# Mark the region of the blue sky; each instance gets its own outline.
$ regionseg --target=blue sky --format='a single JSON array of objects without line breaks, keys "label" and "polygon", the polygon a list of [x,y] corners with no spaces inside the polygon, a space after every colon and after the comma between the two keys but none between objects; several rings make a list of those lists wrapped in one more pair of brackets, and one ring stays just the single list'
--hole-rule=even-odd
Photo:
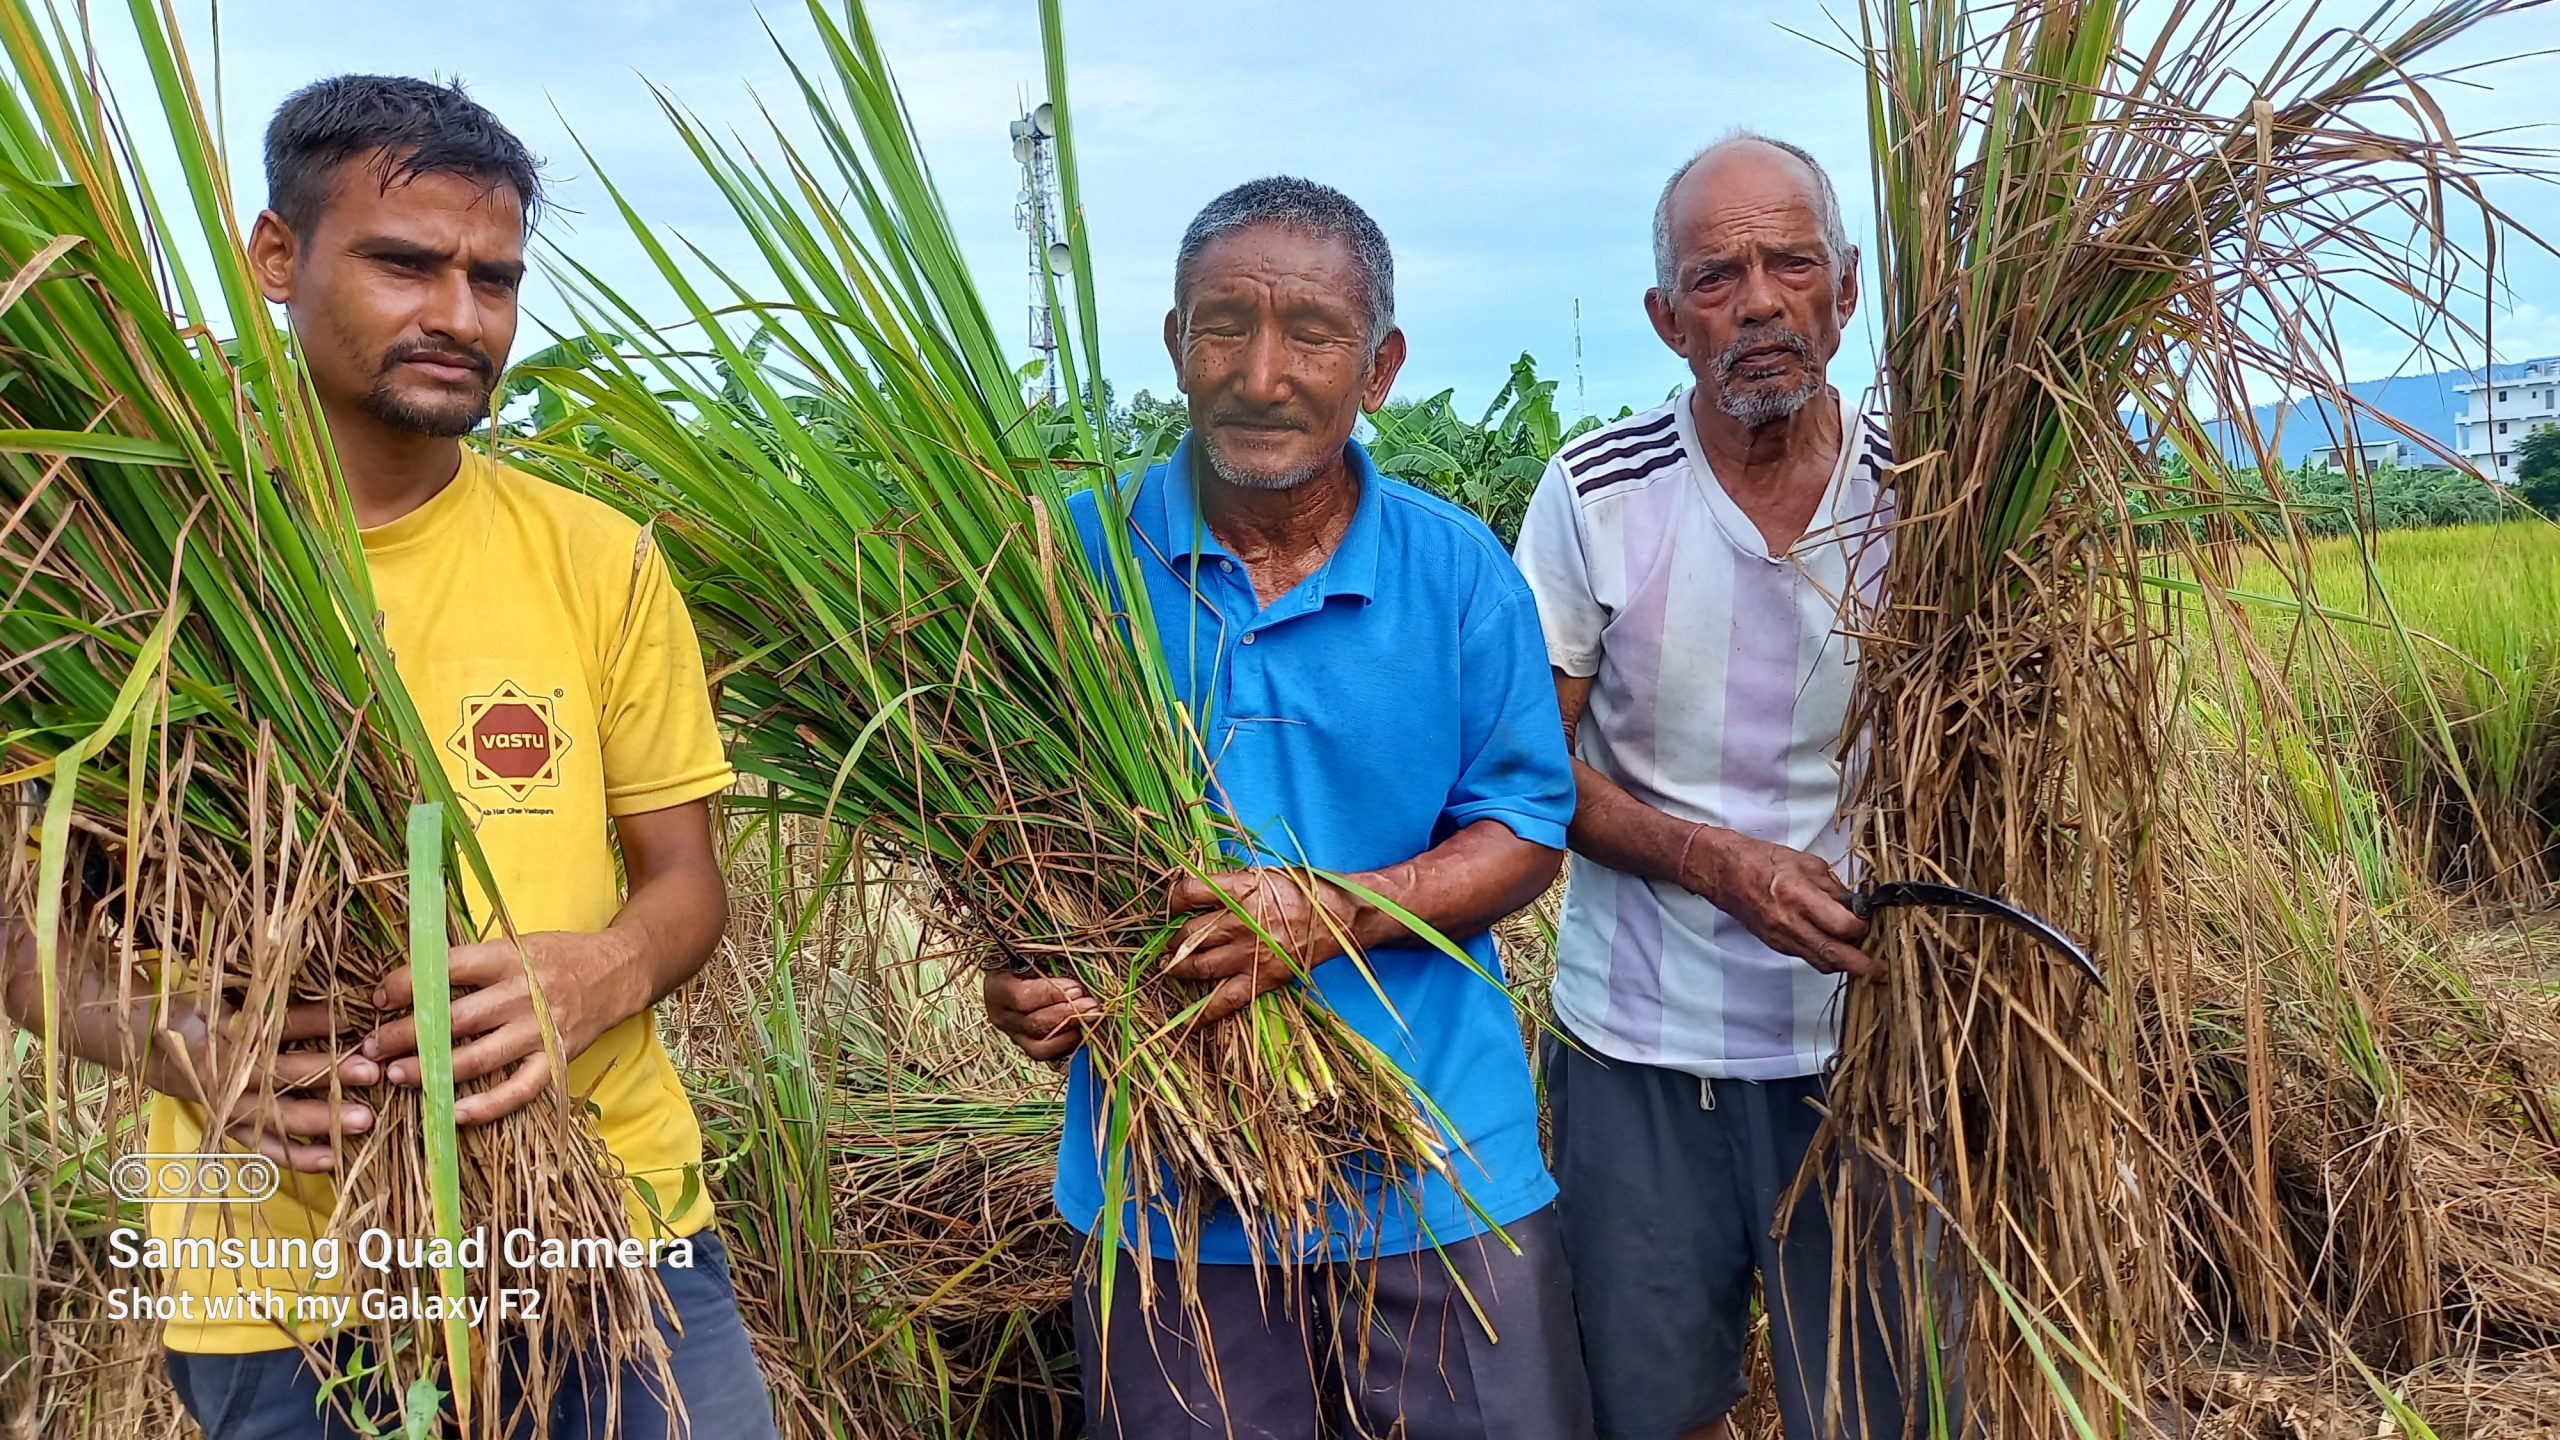
[{"label": "blue sky", "polygon": [[[1643,319],[1651,207],[1664,175],[1700,143],[1743,125],[1803,143],[1835,171],[1854,234],[1870,231],[1858,71],[1823,45],[1838,27],[1814,4],[1305,1],[1286,7],[1157,0],[1067,0],[1067,27],[1108,372],[1123,391],[1172,388],[1159,334],[1176,238],[1192,212],[1229,183],[1271,172],[1301,173],[1341,187],[1378,217],[1398,256],[1400,314],[1413,351],[1397,393],[1417,398],[1447,386],[1481,404],[1522,349],[1560,380],[1567,412],[1653,404],[1685,375]],[[647,85],[654,82],[712,122],[759,134],[755,95],[796,105],[775,46],[814,50],[806,13],[792,0],[756,7],[731,0],[446,0],[427,6],[360,0],[236,0],[220,10],[223,118],[244,215],[258,208],[257,135],[277,101],[306,79],[353,70],[457,76],[544,156],[559,208],[545,234],[615,280],[638,280],[647,265],[603,202],[598,168],[624,186],[641,210],[717,254],[739,254],[733,220],[674,145]],[[994,313],[1017,336],[1025,277],[1006,124],[1042,76],[1033,0],[885,0],[873,13]],[[2438,94],[2457,131],[2540,124],[2526,142],[2560,146],[2560,59],[2545,53],[2506,63]],[[2503,357],[2560,352],[2560,262],[2517,246],[2495,324]],[[2560,47],[2560,7],[2506,20],[2456,59],[2474,61]],[[2347,369],[2359,379],[2403,369],[2407,348],[2369,321],[2348,331]],[[2494,196],[2541,233],[2560,239],[2560,188],[2511,181]],[[207,0],[177,0],[200,71],[217,55]],[[1861,387],[1873,372],[1871,333],[1851,334],[1834,380]],[[555,296],[538,284],[527,300],[537,318],[565,321]],[[1584,356],[1579,397],[1573,357],[1575,300],[1581,301]]]}]

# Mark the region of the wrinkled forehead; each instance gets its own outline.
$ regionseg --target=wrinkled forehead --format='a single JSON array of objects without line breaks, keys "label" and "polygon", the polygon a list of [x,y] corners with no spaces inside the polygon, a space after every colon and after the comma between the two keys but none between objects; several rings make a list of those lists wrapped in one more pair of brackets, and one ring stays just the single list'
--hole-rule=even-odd
[{"label": "wrinkled forehead", "polygon": [[1366,312],[1366,283],[1352,245],[1346,238],[1325,235],[1274,220],[1252,223],[1211,239],[1194,255],[1188,268],[1188,297],[1193,306],[1267,296],[1294,304],[1337,305],[1347,313]]},{"label": "wrinkled forehead", "polygon": [[1681,252],[1714,254],[1747,249],[1824,245],[1820,182],[1800,160],[1761,146],[1738,147],[1702,158],[1673,190],[1669,226]]}]

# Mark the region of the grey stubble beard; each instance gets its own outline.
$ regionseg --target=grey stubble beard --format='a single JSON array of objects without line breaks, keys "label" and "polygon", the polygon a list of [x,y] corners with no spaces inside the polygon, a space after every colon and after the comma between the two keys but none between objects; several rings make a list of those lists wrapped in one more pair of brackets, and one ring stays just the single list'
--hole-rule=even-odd
[{"label": "grey stubble beard", "polygon": [[1292,490],[1312,479],[1326,468],[1326,461],[1320,459],[1298,470],[1278,472],[1259,472],[1246,469],[1229,460],[1220,450],[1213,438],[1205,431],[1201,434],[1202,447],[1211,469],[1221,480],[1240,489],[1273,492]]},{"label": "grey stubble beard", "polygon": [[[1788,329],[1778,328],[1766,333],[1738,338],[1719,356],[1715,367],[1718,380],[1718,408],[1748,428],[1757,428],[1794,415],[1824,388],[1824,379],[1811,361],[1812,343]],[[1801,376],[1799,384],[1780,391],[1755,390],[1737,391],[1732,383],[1743,351],[1773,343],[1782,345],[1796,357]]]}]

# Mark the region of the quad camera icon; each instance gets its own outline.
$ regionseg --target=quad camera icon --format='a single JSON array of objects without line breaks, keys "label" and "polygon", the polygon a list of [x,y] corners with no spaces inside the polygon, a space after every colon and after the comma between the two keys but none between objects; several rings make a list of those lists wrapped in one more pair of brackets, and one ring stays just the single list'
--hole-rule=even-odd
[{"label": "quad camera icon", "polygon": [[281,1179],[277,1165],[265,1156],[253,1154],[135,1154],[120,1158],[110,1169],[111,1188],[119,1200],[142,1204],[202,1204],[229,1205],[261,1203],[275,1194]]}]

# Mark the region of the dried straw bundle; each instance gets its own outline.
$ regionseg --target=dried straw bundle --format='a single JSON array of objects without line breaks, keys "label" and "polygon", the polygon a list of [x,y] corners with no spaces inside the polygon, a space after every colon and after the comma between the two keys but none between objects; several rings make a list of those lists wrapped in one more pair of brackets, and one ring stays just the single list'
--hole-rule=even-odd
[{"label": "dried straw bundle", "polygon": [[38,1323],[25,1334],[0,1381],[0,1440],[165,1440],[197,1434],[169,1383],[159,1337],[153,1326],[110,1317],[105,1298],[112,1284],[131,1282],[106,1268],[102,1255],[65,1246],[49,1255],[37,1277],[45,1298]]},{"label": "dried straw bundle", "polygon": [[736,1157],[724,1171],[722,1220],[736,1263],[743,1313],[766,1359],[786,1435],[883,1437],[1044,1436],[1062,1433],[1076,1408],[1066,1304],[1070,1236],[1049,1198],[1062,1117],[1056,1076],[1027,1062],[984,1022],[975,971],[918,948],[929,885],[883,873],[840,884],[846,836],[813,820],[767,812],[741,828],[730,846],[733,901],[728,942],[700,982],[678,1000],[668,1015],[713,1147]]},{"label": "dried straw bundle", "polygon": [[2164,917],[2163,951],[2179,961],[2145,977],[2144,1113],[2195,1162],[2172,1253],[2200,1330],[2232,1340],[2274,1345],[2324,1333],[2346,1338],[2370,1365],[2407,1368],[2560,1344],[2560,1136],[2551,1101],[2560,1091],[2560,1008],[2545,982],[2551,939],[2504,928],[2478,933],[2482,916],[2450,906],[2410,878],[2424,838],[2386,811],[2353,754],[2337,756],[2337,782],[2269,784],[2286,774],[2276,755],[2301,752],[2300,717],[2260,710],[2244,731],[2224,707],[2197,697],[2164,780],[2177,913]]},{"label": "dried straw bundle", "polygon": [[[2127,500],[2165,443],[2190,463],[2209,503],[2235,493],[2197,407],[2246,415],[2250,382],[2268,377],[2356,408],[2324,370],[2340,272],[2358,266],[2415,296],[2440,293],[2458,254],[2443,246],[2446,206],[2479,201],[2409,66],[2510,4],[2467,2],[2374,17],[2375,35],[2321,28],[2314,13],[2252,4],[1948,3],[1864,5],[1879,227],[1879,284],[1900,513],[1881,609],[1862,623],[1856,847],[1872,874],[1939,879],[2004,894],[2092,939],[2120,997],[2138,997],[2179,903],[2162,852],[2181,838],[2156,822],[2172,622]],[[1844,1244],[1837,1305],[1885,1308],[1908,1342],[1901,1361],[1917,1427],[2018,1437],[2152,1432],[2150,1402],[2185,1301],[2168,1258],[2186,1207],[2213,1193],[2144,1102],[2145,1013],[2137,999],[2111,1004],[2017,932],[1923,915],[1888,927],[1878,943],[1891,978],[1851,988],[1829,1134],[1841,1164],[1829,1195]],[[2283,1257],[2240,1245],[2228,1258],[2242,1294],[2294,1293]],[[1901,1304],[1887,1304],[1858,1257],[1870,1246],[1892,1253]],[[2414,136],[2367,124],[2367,110],[2419,124]]]},{"label": "dried straw bundle", "polygon": [[788,1217],[740,1204],[723,1210],[737,1260],[742,1311],[769,1362],[786,1433],[906,1436],[1049,1433],[1076,1409],[1065,1310],[1072,1252],[1049,1195],[1061,1114],[1056,1096],[960,1094],[916,1087],[903,1093],[847,1088],[834,1096],[824,1150],[834,1189],[811,1200],[828,1206],[825,1254],[811,1254],[811,1237]]},{"label": "dried straw bundle", "polygon": [[857,1354],[885,1374],[924,1368],[950,1386],[955,1400],[923,1405],[911,1386],[902,1399],[912,1422],[965,1408],[965,1434],[1002,1415],[1001,1433],[1036,1433],[1076,1412],[1072,1377],[1050,1367],[1071,1351],[1066,1313],[1072,1237],[1049,1194],[1063,1115],[1056,1096],[956,1094],[920,1088],[848,1093],[833,1150],[839,1229],[859,1270],[853,1292],[867,1301]]},{"label": "dried straw bundle", "polygon": [[[8,0],[0,14],[14,84],[0,93],[0,408],[0,784],[0,883],[11,911],[116,957],[125,982],[234,1018],[200,1082],[215,1135],[257,1103],[252,1066],[276,1050],[288,1002],[327,1003],[352,1038],[376,1025],[372,989],[408,957],[411,919],[401,835],[411,800],[451,796],[381,642],[353,528],[320,423],[237,249],[226,175],[173,33],[149,6],[132,12],[159,112],[121,112],[89,81],[93,60],[29,0]],[[362,1094],[379,1123],[345,1143],[335,1187],[303,1191],[348,1249],[371,1228],[404,1238],[523,1227],[542,1237],[627,1234],[621,1195],[590,1123],[563,1097],[456,1138],[448,1102],[431,1116],[418,1089]],[[516,1270],[492,1245],[486,1271],[460,1279],[474,1293],[531,1287],[546,1301],[523,1400],[542,1405],[570,1357],[652,1364],[664,1351],[650,1311],[654,1280],[631,1272]],[[464,1391],[457,1404],[498,1434],[498,1365],[470,1363],[460,1327],[354,1322],[393,1406],[423,1377]],[[163,211],[124,140],[145,119],[167,138],[192,208]],[[59,1055],[45,1065],[45,1125],[76,1122],[61,1093]],[[433,1197],[439,1173],[460,1179],[464,1211],[441,1227]],[[356,1272],[344,1285],[436,1289],[433,1276]],[[219,300],[207,306],[186,266],[209,255]],[[46,1003],[60,993],[61,955],[41,945]],[[466,829],[454,824],[445,843],[486,874]],[[222,315],[246,321],[236,341],[215,338]],[[441,888],[422,901],[440,916],[449,897]]]}]

